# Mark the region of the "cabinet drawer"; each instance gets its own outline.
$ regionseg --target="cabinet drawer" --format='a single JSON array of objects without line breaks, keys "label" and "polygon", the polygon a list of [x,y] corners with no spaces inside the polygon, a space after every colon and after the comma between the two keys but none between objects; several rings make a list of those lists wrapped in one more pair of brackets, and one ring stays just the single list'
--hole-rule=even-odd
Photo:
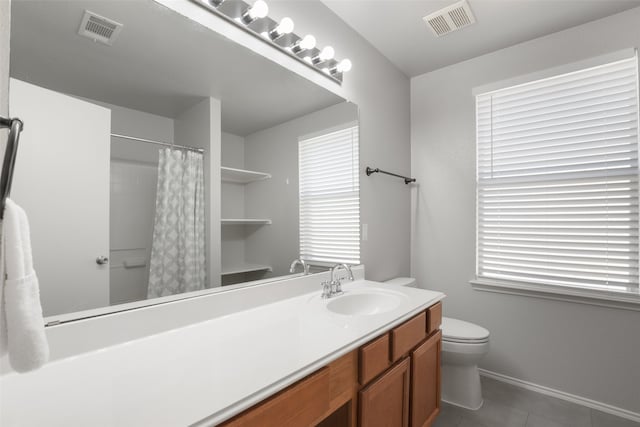
[{"label": "cabinet drawer", "polygon": [[398,361],[403,355],[407,353],[426,337],[427,321],[427,316],[425,311],[392,330],[391,335],[392,361]]},{"label": "cabinet drawer", "polygon": [[224,427],[280,427],[284,426],[301,427],[312,425],[329,411],[330,383],[330,371],[327,367],[322,369],[254,407],[223,424]]},{"label": "cabinet drawer", "polygon": [[442,303],[438,302],[432,306],[427,310],[427,334],[430,334],[438,330],[442,322]]},{"label": "cabinet drawer", "polygon": [[361,347],[359,354],[359,381],[361,385],[364,385],[388,368],[390,366],[389,347],[389,334],[386,334]]}]

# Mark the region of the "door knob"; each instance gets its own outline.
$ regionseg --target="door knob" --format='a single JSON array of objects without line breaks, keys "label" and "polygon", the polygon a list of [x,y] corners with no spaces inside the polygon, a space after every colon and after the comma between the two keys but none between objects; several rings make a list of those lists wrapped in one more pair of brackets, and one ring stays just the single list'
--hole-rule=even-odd
[{"label": "door knob", "polygon": [[109,260],[108,257],[104,256],[100,256],[96,258],[96,263],[99,265],[103,265],[107,264]]}]

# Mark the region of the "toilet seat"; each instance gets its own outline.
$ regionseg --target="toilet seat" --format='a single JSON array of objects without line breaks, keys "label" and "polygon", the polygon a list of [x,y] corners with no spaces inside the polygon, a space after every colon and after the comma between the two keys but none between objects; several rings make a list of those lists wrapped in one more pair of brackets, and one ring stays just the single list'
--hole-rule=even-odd
[{"label": "toilet seat", "polygon": [[472,323],[453,318],[443,317],[441,326],[442,334],[442,341],[447,342],[469,344],[481,344],[489,342],[489,331],[482,327]]}]

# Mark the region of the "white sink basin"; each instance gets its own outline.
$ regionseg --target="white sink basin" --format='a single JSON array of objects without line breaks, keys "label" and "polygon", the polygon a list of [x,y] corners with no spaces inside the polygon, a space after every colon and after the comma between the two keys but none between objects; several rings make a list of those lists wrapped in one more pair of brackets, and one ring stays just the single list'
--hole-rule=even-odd
[{"label": "white sink basin", "polygon": [[399,306],[407,297],[403,294],[391,291],[377,290],[360,290],[348,292],[346,294],[336,297],[325,306],[329,311],[343,315],[373,315],[387,312],[393,310]]}]

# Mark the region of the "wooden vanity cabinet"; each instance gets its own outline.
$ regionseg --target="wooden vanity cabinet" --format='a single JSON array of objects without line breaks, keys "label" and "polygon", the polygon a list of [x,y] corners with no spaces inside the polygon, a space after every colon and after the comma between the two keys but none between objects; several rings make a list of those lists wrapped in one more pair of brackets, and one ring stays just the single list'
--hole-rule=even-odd
[{"label": "wooden vanity cabinet", "polygon": [[392,427],[430,427],[440,410],[440,365],[442,304],[436,303],[424,311],[292,385],[222,424],[225,427]]}]

